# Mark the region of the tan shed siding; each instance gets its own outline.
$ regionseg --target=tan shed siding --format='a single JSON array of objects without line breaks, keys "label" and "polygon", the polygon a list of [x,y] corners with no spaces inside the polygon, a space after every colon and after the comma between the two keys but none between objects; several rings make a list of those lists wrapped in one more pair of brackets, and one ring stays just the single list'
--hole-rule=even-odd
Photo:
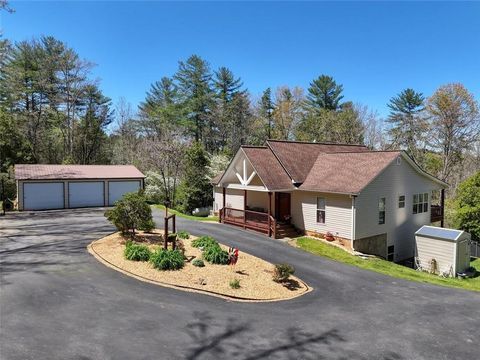
[{"label": "tan shed siding", "polygon": [[454,260],[455,258],[454,251],[456,243],[448,241],[439,240],[421,236],[417,236],[416,241],[416,254],[419,258],[420,264],[424,269],[430,270],[431,262],[432,258],[436,260],[439,273],[450,271],[450,267],[454,268]]},{"label": "tan shed siding", "polygon": [[[351,239],[352,219],[351,198],[347,195],[321,193],[302,191],[293,191],[291,199],[291,203],[292,223],[301,230],[312,231],[320,233],[325,233],[329,231],[335,235],[347,239]],[[317,197],[324,197],[326,200],[326,220],[325,224],[319,224],[316,217],[317,209]]]},{"label": "tan shed siding", "polygon": [[[416,171],[405,159],[401,159],[399,166],[395,161],[390,165],[360,193],[356,201],[356,207],[355,238],[362,238],[387,233],[387,246],[395,245],[395,261],[409,258],[414,256],[414,233],[423,225],[430,224],[430,207],[426,213],[412,214],[413,195],[420,193],[429,193],[429,206],[430,204],[432,190],[440,189],[439,185]],[[381,197],[386,197],[386,213],[385,224],[378,225],[378,202]],[[398,199],[399,195],[405,195],[405,208],[398,208]]]}]

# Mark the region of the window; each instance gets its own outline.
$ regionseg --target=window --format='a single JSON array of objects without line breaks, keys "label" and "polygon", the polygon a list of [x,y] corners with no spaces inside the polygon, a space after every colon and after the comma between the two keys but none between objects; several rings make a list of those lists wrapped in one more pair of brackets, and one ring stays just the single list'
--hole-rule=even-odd
[{"label": "window", "polygon": [[428,212],[429,193],[422,193],[420,194],[414,194],[413,197],[413,214]]},{"label": "window", "polygon": [[326,203],[325,198],[321,197],[317,197],[317,223],[325,224],[325,219],[326,211],[325,213]]},{"label": "window", "polygon": [[379,218],[378,223],[381,224],[385,224],[385,208],[386,200],[384,197],[379,199],[378,207],[379,213]]},{"label": "window", "polygon": [[398,199],[398,207],[400,208],[404,208],[405,206],[405,195],[400,195]]}]

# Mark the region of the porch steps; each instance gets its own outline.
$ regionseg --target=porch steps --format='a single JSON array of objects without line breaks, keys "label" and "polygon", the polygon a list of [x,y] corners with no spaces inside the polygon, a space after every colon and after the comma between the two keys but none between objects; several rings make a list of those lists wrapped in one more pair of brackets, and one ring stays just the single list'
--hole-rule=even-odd
[{"label": "porch steps", "polygon": [[299,236],[300,235],[297,231],[292,225],[288,224],[277,224],[276,231],[276,238],[280,239],[283,238],[294,238]]}]

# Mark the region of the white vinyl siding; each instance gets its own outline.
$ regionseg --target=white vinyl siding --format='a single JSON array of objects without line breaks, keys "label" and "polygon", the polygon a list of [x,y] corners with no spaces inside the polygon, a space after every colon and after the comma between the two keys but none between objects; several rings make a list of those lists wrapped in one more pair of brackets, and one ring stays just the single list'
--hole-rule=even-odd
[{"label": "white vinyl siding", "polygon": [[416,241],[416,254],[423,269],[429,270],[431,265],[431,260],[436,259],[438,269],[440,273],[450,270],[450,267],[456,265],[454,264],[455,246],[458,245],[454,242],[440,240],[421,236],[417,236]]},{"label": "white vinyl siding", "polygon": [[[423,225],[430,224],[430,209],[420,214],[412,215],[413,194],[428,193],[430,198],[432,190],[439,190],[441,186],[417,172],[407,161],[401,161],[399,165],[395,160],[357,196],[356,203],[355,239],[359,239],[386,233],[387,237],[387,246],[395,245],[395,261],[406,259],[414,256],[414,233]],[[386,199],[386,205],[385,224],[378,224],[378,204],[379,194]],[[405,209],[398,208],[399,194],[405,195]]]},{"label": "white vinyl siding", "polygon": [[[228,207],[243,210],[244,206],[244,201],[243,197],[244,191],[236,189],[226,189],[225,207]],[[215,187],[215,194],[214,199],[215,203],[214,206],[214,211],[218,211],[223,208],[223,191],[221,187]]]},{"label": "white vinyl siding", "polygon": [[84,207],[95,207],[104,206],[105,199],[104,198],[104,181],[95,182],[91,181],[89,182],[69,182],[68,185],[69,208]]},{"label": "white vinyl siding", "polygon": [[23,210],[36,210],[59,209],[64,208],[64,182],[41,182],[37,183],[31,182],[32,183],[25,182],[23,185]]},{"label": "white vinyl siding", "polygon": [[[351,198],[347,195],[320,193],[304,191],[293,191],[291,200],[292,224],[302,230],[312,231],[320,233],[325,233],[329,231],[334,235],[347,239],[351,239],[352,221],[352,205]],[[317,197],[325,198],[325,224],[321,224],[317,222]]]}]

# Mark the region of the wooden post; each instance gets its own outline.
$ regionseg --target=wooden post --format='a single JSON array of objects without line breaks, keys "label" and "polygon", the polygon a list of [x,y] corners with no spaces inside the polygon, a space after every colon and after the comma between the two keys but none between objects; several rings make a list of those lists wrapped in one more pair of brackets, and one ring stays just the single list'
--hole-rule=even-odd
[{"label": "wooden post", "polygon": [[224,211],[226,204],[226,189],[227,188],[223,187],[223,205],[221,210],[220,208],[220,213],[219,222],[222,222],[222,217],[226,216],[225,215],[225,209]]},{"label": "wooden post", "polygon": [[244,220],[243,222],[244,226],[244,230],[246,227],[246,219],[247,203],[247,190],[244,190]]},{"label": "wooden post", "polygon": [[441,224],[440,224],[443,229],[444,225],[444,214],[445,196],[445,189],[441,189],[441,204],[440,202],[441,208]]},{"label": "wooden post", "polygon": [[166,250],[168,247],[168,219],[166,216],[164,219],[164,249]]},{"label": "wooden post", "polygon": [[268,209],[268,235],[270,238],[272,234],[271,227],[271,203],[272,193],[270,192],[268,192],[268,202],[269,200]]}]

